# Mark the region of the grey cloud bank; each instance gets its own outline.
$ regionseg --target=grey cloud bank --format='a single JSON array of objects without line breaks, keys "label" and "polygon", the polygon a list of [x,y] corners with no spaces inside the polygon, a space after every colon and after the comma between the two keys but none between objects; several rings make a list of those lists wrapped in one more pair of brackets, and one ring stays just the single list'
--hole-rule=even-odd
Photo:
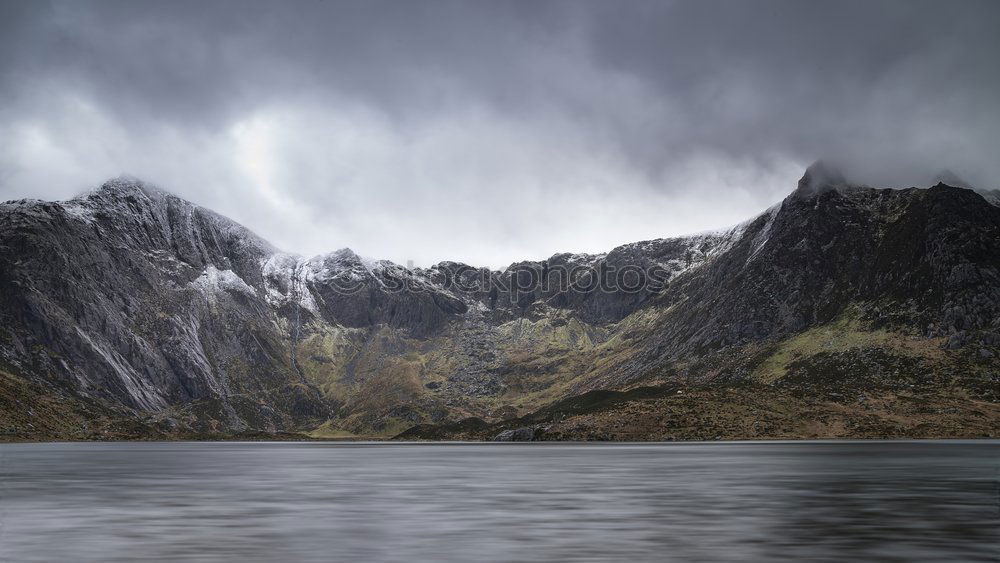
[{"label": "grey cloud bank", "polygon": [[281,247],[309,254],[350,246],[364,255],[425,264],[448,258],[494,266],[562,251],[604,251],[620,243],[727,226],[758,212],[791,191],[806,165],[820,156],[841,163],[850,180],[877,185],[923,185],[945,168],[981,188],[1000,185],[1000,109],[1000,4],[993,2],[295,2],[7,2],[0,3],[0,198],[67,198],[120,173],[132,174],[241,221]]}]

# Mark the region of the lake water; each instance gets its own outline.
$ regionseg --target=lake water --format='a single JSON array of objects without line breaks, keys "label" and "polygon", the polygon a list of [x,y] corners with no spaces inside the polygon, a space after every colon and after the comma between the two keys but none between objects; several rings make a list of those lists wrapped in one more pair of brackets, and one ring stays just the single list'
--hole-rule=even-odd
[{"label": "lake water", "polygon": [[655,445],[563,444],[132,443],[0,444],[0,561],[551,561],[854,560],[997,561],[1000,555],[1000,441],[978,442],[887,442],[685,443]]}]

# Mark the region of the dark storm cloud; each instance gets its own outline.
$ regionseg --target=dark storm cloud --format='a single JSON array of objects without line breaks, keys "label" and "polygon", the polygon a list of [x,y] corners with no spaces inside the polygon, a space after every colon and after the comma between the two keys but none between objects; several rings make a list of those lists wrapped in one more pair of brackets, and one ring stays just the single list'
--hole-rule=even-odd
[{"label": "dark storm cloud", "polygon": [[997,59],[1000,52],[1000,4],[993,2],[731,2],[722,7],[718,2],[632,3],[629,11],[617,11],[606,5],[592,26],[594,60],[604,68],[628,72],[665,97],[677,100],[692,119],[678,130],[662,130],[665,141],[717,147],[733,155],[777,151],[803,158],[824,155],[847,161],[887,181],[926,161],[953,162],[985,180],[997,182],[1000,171],[990,154],[1000,128],[1000,66]]},{"label": "dark storm cloud", "polygon": [[543,5],[528,12],[526,4],[384,2],[346,3],[324,2],[123,2],[16,3],[8,7],[5,47],[9,47],[4,90],[39,74],[60,76],[71,86],[94,96],[105,106],[128,117],[164,119],[181,125],[218,126],[252,107],[271,101],[332,94],[351,95],[398,116],[446,107],[451,95],[484,95],[497,104],[521,95],[531,86],[517,83],[534,72],[532,50],[548,42],[547,35],[566,25]]},{"label": "dark storm cloud", "polygon": [[853,180],[876,184],[920,184],[945,167],[977,185],[1000,185],[1000,163],[995,149],[1000,133],[1000,33],[1000,2],[696,2],[679,2],[55,2],[0,2],[0,197],[64,197],[109,175],[130,172],[248,223],[282,245],[312,252],[347,245],[372,254],[422,262],[451,257],[493,264],[563,250],[600,250],[625,241],[726,224],[761,209],[792,188],[803,167],[819,156],[841,162]]}]

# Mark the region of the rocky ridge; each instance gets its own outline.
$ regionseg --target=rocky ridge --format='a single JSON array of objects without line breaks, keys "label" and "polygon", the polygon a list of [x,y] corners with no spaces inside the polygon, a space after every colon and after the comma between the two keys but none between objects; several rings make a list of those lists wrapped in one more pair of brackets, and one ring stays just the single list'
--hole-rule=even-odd
[{"label": "rocky ridge", "polygon": [[[281,252],[241,225],[139,181],[120,178],[65,203],[22,200],[0,204],[0,369],[32,385],[55,385],[83,401],[98,401],[152,423],[191,432],[302,431],[318,436],[389,436],[420,424],[452,424],[469,417],[498,423],[588,391],[674,384],[773,383],[789,376],[791,364],[824,354],[891,349],[890,359],[866,367],[884,380],[892,364],[916,357],[932,372],[967,356],[979,358],[963,389],[989,389],[1000,343],[1000,209],[979,192],[940,183],[927,189],[875,189],[852,185],[828,165],[811,166],[790,197],[754,219],[725,231],[627,244],[600,255],[557,254],[546,260],[516,263],[500,272],[449,261],[418,270],[363,258],[346,248],[312,259]],[[808,348],[808,355],[796,356],[802,336],[830,325],[855,346]]]}]

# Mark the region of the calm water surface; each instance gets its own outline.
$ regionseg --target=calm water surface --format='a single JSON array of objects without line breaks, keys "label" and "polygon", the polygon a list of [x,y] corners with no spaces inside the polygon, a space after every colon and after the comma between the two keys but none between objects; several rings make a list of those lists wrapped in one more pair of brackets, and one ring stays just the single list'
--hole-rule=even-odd
[{"label": "calm water surface", "polygon": [[851,560],[1000,561],[1000,442],[985,442],[888,442],[714,443],[646,445],[522,444],[134,443],[28,444],[0,445],[0,561],[546,561]]}]

